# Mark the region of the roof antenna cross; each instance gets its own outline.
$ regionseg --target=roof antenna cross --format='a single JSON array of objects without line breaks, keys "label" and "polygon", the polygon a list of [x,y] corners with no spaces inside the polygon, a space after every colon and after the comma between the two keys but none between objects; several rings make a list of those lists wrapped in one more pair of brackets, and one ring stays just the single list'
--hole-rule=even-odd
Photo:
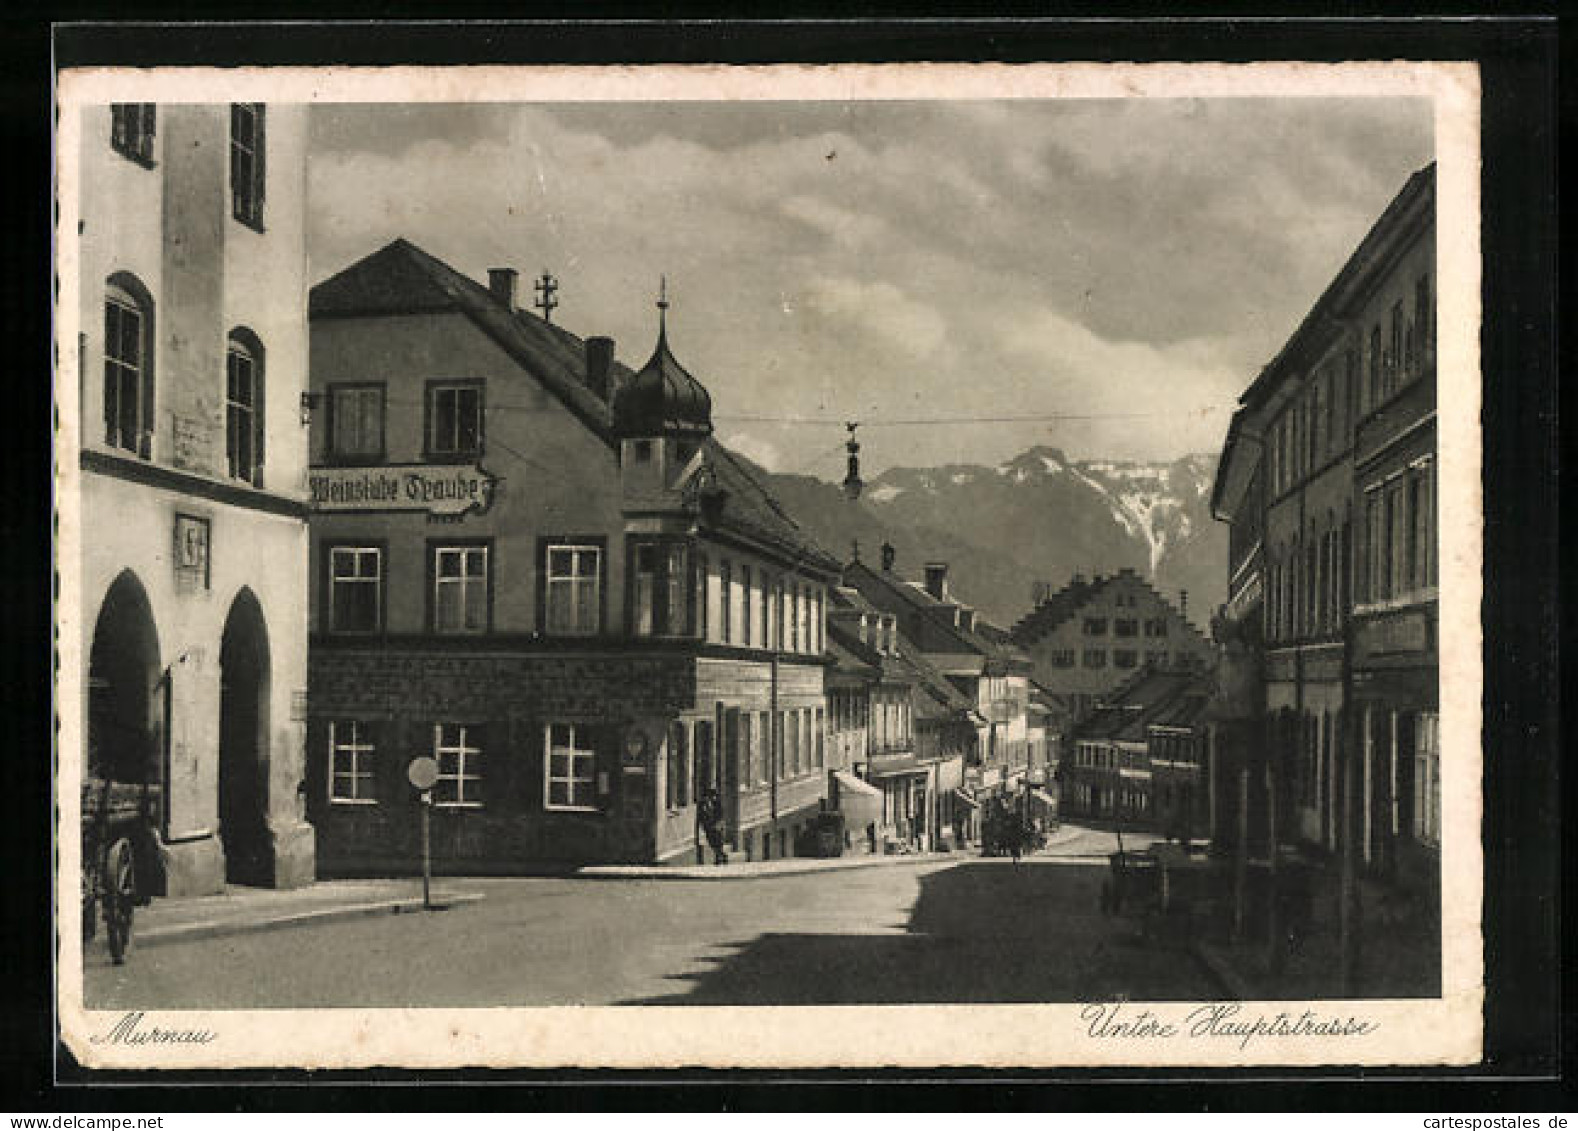
[{"label": "roof antenna cross", "polygon": [[559,301],[554,297],[559,287],[559,281],[545,269],[542,275],[535,283],[535,289],[538,296],[533,304],[541,311],[544,321],[551,323],[553,310],[559,305]]}]

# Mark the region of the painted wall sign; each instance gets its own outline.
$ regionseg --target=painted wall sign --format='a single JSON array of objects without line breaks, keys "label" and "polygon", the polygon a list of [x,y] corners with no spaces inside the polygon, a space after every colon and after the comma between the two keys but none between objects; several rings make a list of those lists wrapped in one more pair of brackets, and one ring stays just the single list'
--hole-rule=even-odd
[{"label": "painted wall sign", "polygon": [[206,518],[176,513],[174,525],[174,561],[178,576],[206,588],[209,583],[209,557],[210,523]]},{"label": "painted wall sign", "polygon": [[449,515],[485,512],[491,504],[496,478],[477,465],[420,465],[385,465],[374,467],[312,468],[307,475],[311,508],[319,512],[374,512],[417,511]]}]

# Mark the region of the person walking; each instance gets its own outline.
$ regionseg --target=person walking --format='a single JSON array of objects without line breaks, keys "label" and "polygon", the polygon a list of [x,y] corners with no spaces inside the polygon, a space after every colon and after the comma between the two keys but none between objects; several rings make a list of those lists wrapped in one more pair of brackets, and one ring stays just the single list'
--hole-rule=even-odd
[{"label": "person walking", "polygon": [[727,864],[728,859],[723,847],[724,833],[721,800],[715,789],[707,789],[698,804],[698,820],[708,843],[713,852],[715,865]]}]

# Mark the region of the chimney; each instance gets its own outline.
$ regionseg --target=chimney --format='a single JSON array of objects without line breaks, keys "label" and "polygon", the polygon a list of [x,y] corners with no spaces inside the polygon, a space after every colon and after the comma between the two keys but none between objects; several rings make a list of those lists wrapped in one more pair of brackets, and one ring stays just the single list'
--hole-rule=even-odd
[{"label": "chimney", "polygon": [[500,267],[488,269],[488,287],[493,296],[513,313],[516,308],[517,272],[514,268]]},{"label": "chimney", "polygon": [[589,390],[606,402],[610,400],[609,380],[614,356],[614,341],[609,337],[595,336],[585,339],[585,382]]},{"label": "chimney", "polygon": [[944,602],[948,600],[948,592],[947,579],[948,567],[946,563],[933,562],[925,565],[924,570],[926,591],[935,601]]},{"label": "chimney", "polygon": [[891,543],[884,542],[881,548],[881,564],[883,572],[891,572],[894,566],[896,557],[896,551]]}]

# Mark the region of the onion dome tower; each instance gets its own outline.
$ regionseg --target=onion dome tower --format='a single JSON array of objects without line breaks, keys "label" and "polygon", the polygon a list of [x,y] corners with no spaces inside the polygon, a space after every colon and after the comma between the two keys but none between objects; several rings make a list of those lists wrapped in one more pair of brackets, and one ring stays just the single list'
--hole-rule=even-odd
[{"label": "onion dome tower", "polygon": [[644,498],[653,500],[682,487],[683,481],[699,469],[692,466],[703,441],[712,434],[710,393],[674,358],[666,337],[667,298],[665,277],[657,304],[660,316],[659,335],[653,354],[643,367],[619,389],[611,407],[610,427],[619,444],[626,500]]}]

